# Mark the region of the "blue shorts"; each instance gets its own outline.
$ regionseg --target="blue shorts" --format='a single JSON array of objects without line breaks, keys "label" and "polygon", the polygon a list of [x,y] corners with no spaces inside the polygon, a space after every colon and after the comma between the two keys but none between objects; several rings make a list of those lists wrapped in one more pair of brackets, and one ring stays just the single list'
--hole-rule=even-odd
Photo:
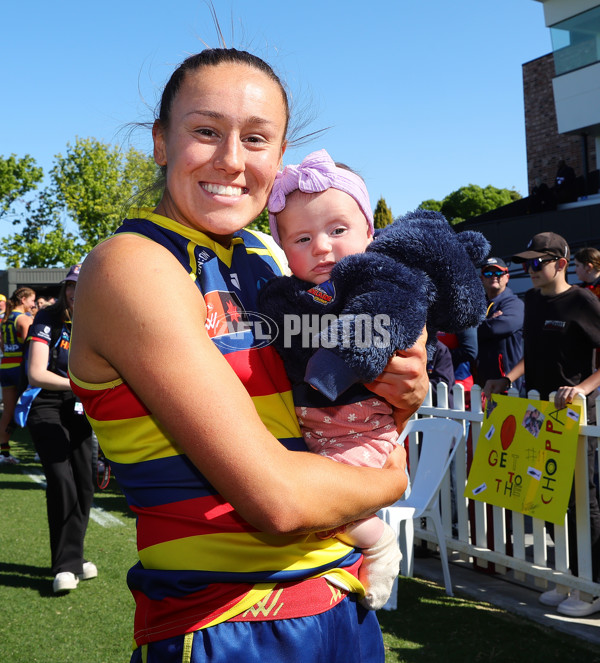
[{"label": "blue shorts", "polygon": [[238,660],[247,663],[281,662],[286,663],[384,663],[385,656],[381,630],[374,612],[364,609],[356,600],[356,595],[351,594],[332,609],[317,615],[284,620],[240,622],[227,622],[189,634],[166,639],[137,648],[131,658],[131,663],[231,663]]},{"label": "blue shorts", "polygon": [[0,387],[16,387],[19,383],[21,372],[21,366],[16,366],[16,367],[0,369]]}]

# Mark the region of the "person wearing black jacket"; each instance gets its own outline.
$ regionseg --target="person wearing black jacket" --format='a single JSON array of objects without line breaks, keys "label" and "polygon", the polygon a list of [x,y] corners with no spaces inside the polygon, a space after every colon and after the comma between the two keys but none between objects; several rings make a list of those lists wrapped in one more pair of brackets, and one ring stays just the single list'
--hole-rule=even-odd
[{"label": "person wearing black jacket", "polygon": [[57,594],[77,588],[80,579],[86,580],[97,576],[97,567],[83,557],[84,539],[93,498],[94,486],[92,467],[93,439],[92,430],[81,405],[71,390],[68,375],[68,357],[71,334],[71,322],[79,265],[74,265],[63,282],[59,298],[55,304],[40,311],[36,316],[30,330],[30,343],[28,359],[28,377],[30,386],[40,387],[41,391],[32,404],[27,423],[36,451],[39,455],[46,478],[46,495],[51,554],[51,571],[54,576],[53,591]]}]

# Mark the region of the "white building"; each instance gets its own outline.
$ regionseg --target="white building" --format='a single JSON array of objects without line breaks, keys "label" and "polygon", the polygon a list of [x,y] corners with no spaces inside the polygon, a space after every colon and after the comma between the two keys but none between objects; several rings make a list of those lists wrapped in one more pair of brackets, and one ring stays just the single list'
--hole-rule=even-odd
[{"label": "white building", "polygon": [[595,169],[600,169],[600,3],[596,0],[534,0],[543,3],[545,22],[551,33],[555,68],[553,87],[558,129],[560,134],[586,134],[590,139],[595,141],[596,160]]}]

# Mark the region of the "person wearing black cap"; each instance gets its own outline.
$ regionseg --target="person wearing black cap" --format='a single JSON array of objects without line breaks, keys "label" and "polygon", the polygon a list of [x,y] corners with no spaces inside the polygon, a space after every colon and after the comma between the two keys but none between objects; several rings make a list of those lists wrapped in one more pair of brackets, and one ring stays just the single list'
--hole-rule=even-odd
[{"label": "person wearing black cap", "polygon": [[[523,338],[522,334],[524,311],[524,303],[507,285],[510,277],[507,265],[501,258],[489,257],[481,268],[481,277],[488,302],[488,306],[485,319],[478,327],[477,383],[483,387],[488,380],[502,377],[516,365],[523,356]],[[522,377],[515,380],[514,385],[520,392],[524,382]]]},{"label": "person wearing black cap", "polygon": [[[595,421],[595,391],[600,385],[600,371],[593,371],[593,350],[600,345],[600,301],[589,290],[569,285],[566,276],[571,251],[564,238],[552,232],[543,232],[534,236],[525,250],[513,256],[512,261],[521,263],[530,276],[534,287],[525,294],[524,341],[524,358],[502,378],[488,381],[483,391],[488,395],[505,391],[519,376],[525,375],[528,390],[538,390],[542,399],[547,400],[551,392],[556,391],[554,402],[557,408],[564,408],[578,394],[587,396],[588,420]],[[592,579],[597,582],[600,572],[600,510],[594,478],[596,439],[588,437],[588,483],[592,552]],[[559,613],[580,618],[600,611],[600,597],[591,602],[580,600],[579,590],[572,590],[568,596],[554,589],[541,594],[539,602],[557,607]],[[569,554],[571,571],[577,575],[575,492],[573,488],[570,496],[568,512],[569,532]]]},{"label": "person wearing black cap", "polygon": [[86,580],[97,576],[97,567],[83,557],[84,539],[93,498],[94,486],[92,467],[93,439],[91,427],[70,387],[67,369],[71,334],[71,320],[80,265],[72,266],[62,284],[60,294],[56,303],[39,311],[31,327],[28,366],[29,384],[42,390],[32,403],[27,423],[36,451],[39,455],[46,478],[46,496],[51,552],[51,567],[54,593],[62,593],[76,588],[80,579]]}]

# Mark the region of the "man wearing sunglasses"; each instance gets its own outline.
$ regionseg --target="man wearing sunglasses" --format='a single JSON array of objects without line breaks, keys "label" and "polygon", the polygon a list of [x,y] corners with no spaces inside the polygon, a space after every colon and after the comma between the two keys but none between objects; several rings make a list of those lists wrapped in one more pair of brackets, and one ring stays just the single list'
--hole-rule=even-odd
[{"label": "man wearing sunglasses", "polygon": [[[478,328],[477,383],[483,387],[488,380],[500,378],[517,365],[523,356],[523,338],[522,334],[524,311],[524,304],[507,285],[510,277],[506,263],[501,258],[489,257],[481,268],[481,279],[485,290],[488,303],[486,318]],[[521,391],[523,378],[519,377],[512,385]]]},{"label": "man wearing sunglasses", "polygon": [[[554,402],[557,408],[563,408],[578,394],[586,395],[589,421],[595,421],[595,391],[600,385],[600,371],[593,371],[593,349],[600,346],[600,301],[589,290],[569,285],[566,276],[571,251],[564,238],[552,232],[544,232],[534,236],[524,251],[513,256],[512,261],[521,263],[531,279],[534,287],[525,294],[524,343],[524,358],[501,379],[488,381],[484,389],[487,397],[492,393],[501,393],[524,373],[528,390],[536,389],[543,400],[547,400],[551,392],[556,391]],[[600,571],[600,514],[594,477],[596,439],[588,437],[588,484],[592,549],[592,566],[593,580],[598,582]],[[546,605],[556,606],[559,613],[570,616],[583,617],[600,611],[600,596],[591,602],[582,600],[577,589],[566,595],[554,589],[540,595],[540,602]],[[568,508],[570,568],[577,575],[575,493],[572,489]]]}]

